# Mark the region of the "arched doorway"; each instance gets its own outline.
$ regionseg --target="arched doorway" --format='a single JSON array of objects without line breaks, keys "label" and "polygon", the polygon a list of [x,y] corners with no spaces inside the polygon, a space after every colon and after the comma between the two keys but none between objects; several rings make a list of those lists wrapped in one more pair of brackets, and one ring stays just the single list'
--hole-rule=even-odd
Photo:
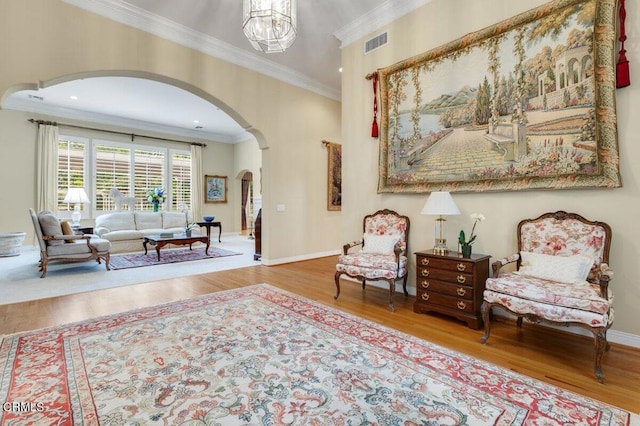
[{"label": "arched doorway", "polygon": [[255,214],[253,200],[253,173],[250,171],[246,171],[243,175],[241,179],[241,227],[242,233],[247,235],[251,238],[253,238],[253,231],[254,225],[253,225]]}]

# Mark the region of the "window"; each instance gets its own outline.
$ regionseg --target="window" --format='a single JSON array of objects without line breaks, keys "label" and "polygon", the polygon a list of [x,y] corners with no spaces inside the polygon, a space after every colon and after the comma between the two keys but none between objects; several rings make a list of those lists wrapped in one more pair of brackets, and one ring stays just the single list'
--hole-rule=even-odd
[{"label": "window", "polygon": [[[156,188],[165,188],[165,193],[170,200],[172,198],[165,184],[165,177],[164,170],[167,168],[164,166],[166,159],[166,150],[158,151],[136,149],[134,152],[134,191],[133,195],[135,198],[143,201],[140,208],[142,210],[152,210],[152,205],[145,201],[147,196],[147,192]],[[168,209],[169,205],[166,199],[164,209]]]},{"label": "window", "polygon": [[171,193],[173,193],[171,210],[191,210],[191,155],[174,151],[172,151],[171,162]]},{"label": "window", "polygon": [[115,205],[114,200],[110,195],[111,188],[116,188],[121,192],[123,196],[129,196],[131,184],[131,178],[130,174],[131,166],[131,149],[123,147],[97,144],[94,147],[94,155],[95,161],[92,163],[95,168],[93,175],[95,176],[93,201],[95,211],[104,211],[115,210]]},{"label": "window", "polygon": [[58,209],[61,212],[66,212],[73,211],[74,206],[63,202],[65,196],[69,187],[85,187],[85,166],[84,162],[85,158],[84,152],[85,144],[84,140],[60,136],[58,144],[58,189],[57,193]]},{"label": "window", "polygon": [[[163,207],[167,210],[191,209],[191,156],[189,151],[114,142],[94,139],[71,137],[60,135],[58,146],[58,209],[62,217],[69,216],[74,207],[62,202],[68,188],[77,186],[85,188],[92,205],[84,207],[83,217],[89,218],[88,210],[95,216],[104,211],[112,211],[116,208],[114,200],[109,192],[116,187],[123,196],[133,196],[137,199],[136,210],[151,210],[153,206],[146,201],[146,191],[160,187],[164,188],[167,199]],[[122,210],[128,209],[127,205],[121,205]]]}]

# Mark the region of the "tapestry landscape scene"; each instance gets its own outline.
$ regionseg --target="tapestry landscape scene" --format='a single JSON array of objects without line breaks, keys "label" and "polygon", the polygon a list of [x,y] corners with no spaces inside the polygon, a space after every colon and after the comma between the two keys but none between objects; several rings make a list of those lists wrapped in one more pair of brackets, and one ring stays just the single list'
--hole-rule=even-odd
[{"label": "tapestry landscape scene", "polygon": [[[613,86],[613,69],[611,57],[604,70],[595,65],[602,62],[602,35],[594,33],[596,19],[604,20],[606,8],[614,6],[609,1],[579,1],[553,1],[535,13],[529,12],[421,55],[380,71],[383,112],[379,190],[383,192],[418,191],[442,189],[480,191],[587,186],[619,186],[614,102],[605,95]],[[604,107],[606,118],[595,114]]]}]

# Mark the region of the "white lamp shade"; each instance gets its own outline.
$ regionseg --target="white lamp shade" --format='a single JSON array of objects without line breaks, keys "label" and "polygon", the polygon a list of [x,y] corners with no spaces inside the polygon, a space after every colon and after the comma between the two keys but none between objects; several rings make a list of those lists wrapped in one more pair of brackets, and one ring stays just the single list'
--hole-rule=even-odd
[{"label": "white lamp shade", "polygon": [[83,188],[69,188],[67,193],[63,201],[63,202],[73,204],[77,204],[82,203],[86,204],[91,203],[86,193]]},{"label": "white lamp shade", "polygon": [[449,192],[441,191],[434,191],[429,196],[421,212],[424,215],[459,215],[460,211],[454,201]]}]

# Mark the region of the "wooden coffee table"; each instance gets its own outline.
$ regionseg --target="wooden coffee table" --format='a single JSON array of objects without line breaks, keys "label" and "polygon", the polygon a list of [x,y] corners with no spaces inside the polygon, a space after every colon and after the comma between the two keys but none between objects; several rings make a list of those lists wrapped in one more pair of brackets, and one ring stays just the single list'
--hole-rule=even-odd
[{"label": "wooden coffee table", "polygon": [[153,235],[143,237],[143,244],[145,251],[145,255],[148,253],[147,248],[148,243],[154,246],[157,253],[158,260],[160,260],[160,249],[168,244],[181,245],[189,245],[190,250],[192,249],[191,245],[196,242],[202,242],[206,244],[205,254],[208,255],[208,251],[210,244],[210,240],[208,236],[192,236],[188,237],[183,235],[175,235],[172,237],[162,237],[159,235]]}]

